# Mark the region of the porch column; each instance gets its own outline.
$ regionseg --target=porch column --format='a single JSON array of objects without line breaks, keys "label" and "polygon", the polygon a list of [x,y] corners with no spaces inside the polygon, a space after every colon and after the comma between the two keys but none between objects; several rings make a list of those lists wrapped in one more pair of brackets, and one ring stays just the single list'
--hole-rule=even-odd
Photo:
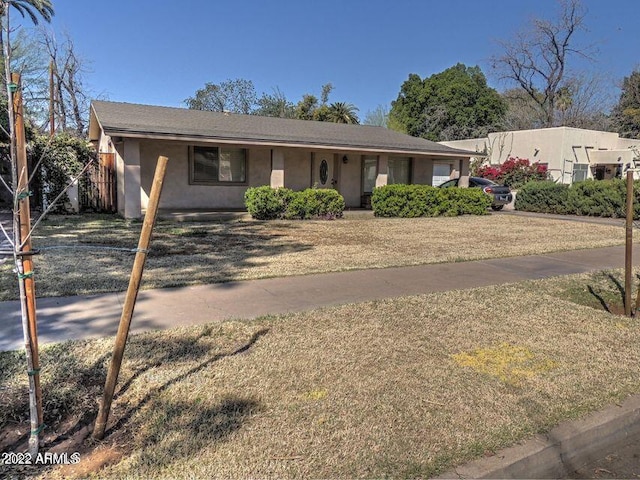
[{"label": "porch column", "polygon": [[379,187],[387,185],[388,181],[388,155],[380,155],[378,161],[378,173],[376,178],[376,182],[375,187]]},{"label": "porch column", "polygon": [[463,188],[469,187],[470,165],[470,158],[464,158],[459,161],[459,179],[458,186]]},{"label": "porch column", "polygon": [[140,172],[140,145],[138,140],[130,139],[124,139],[123,143],[116,150],[117,161],[118,189],[118,211],[125,219],[137,219],[141,218],[141,195]]},{"label": "porch column", "polygon": [[284,150],[276,148],[271,150],[271,165],[270,186],[273,188],[279,188],[285,186],[284,182],[285,178],[284,165]]}]

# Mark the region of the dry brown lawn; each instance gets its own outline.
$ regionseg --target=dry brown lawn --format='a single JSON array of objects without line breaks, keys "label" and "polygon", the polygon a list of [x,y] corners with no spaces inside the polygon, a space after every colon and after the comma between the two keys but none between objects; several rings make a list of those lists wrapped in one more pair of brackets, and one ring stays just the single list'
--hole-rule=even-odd
[{"label": "dry brown lawn", "polygon": [[[349,305],[303,313],[134,336],[128,350],[107,438],[101,445],[85,444],[77,471],[84,475],[108,458],[111,464],[96,473],[96,478],[377,478],[427,477],[545,430],[563,420],[576,417],[640,391],[636,375],[640,358],[640,323],[567,301],[561,297],[564,289],[556,278],[547,293],[539,293],[547,280]],[[103,340],[60,344],[45,348],[42,359],[48,433],[45,451],[75,425],[93,419],[112,342]],[[25,431],[26,394],[22,353],[0,353],[0,414],[0,447],[8,432]],[[73,469],[38,471],[47,478],[73,474]]]},{"label": "dry brown lawn", "polygon": [[[536,218],[488,215],[446,218],[388,219],[361,216],[333,221],[285,221],[261,222],[248,219],[232,221],[181,223],[161,222],[157,225],[143,281],[143,289],[357,269],[376,268],[512,256],[615,245],[624,243],[623,227]],[[36,287],[39,296],[57,296],[126,290],[133,254],[98,247],[135,248],[141,224],[131,224],[111,216],[82,216],[78,217],[53,217],[42,225],[34,239],[34,246],[44,250],[35,260],[37,270]],[[0,300],[17,299],[17,286],[9,264],[0,266]]]}]

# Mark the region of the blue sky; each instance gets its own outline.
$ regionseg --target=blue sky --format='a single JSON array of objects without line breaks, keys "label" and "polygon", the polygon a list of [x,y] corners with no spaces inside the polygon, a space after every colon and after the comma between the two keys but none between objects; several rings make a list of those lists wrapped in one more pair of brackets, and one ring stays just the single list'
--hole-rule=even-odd
[{"label": "blue sky", "polygon": [[[254,82],[258,95],[279,87],[291,101],[297,102],[303,93],[320,94],[321,85],[330,82],[335,86],[329,101],[348,101],[359,108],[361,117],[380,104],[389,105],[410,73],[426,76],[439,72],[459,62],[481,66],[493,87],[504,87],[490,70],[489,58],[500,51],[495,40],[510,38],[534,16],[551,18],[559,7],[555,0],[327,0],[321,2],[304,0],[183,0],[179,2],[156,0],[113,0],[106,2],[71,0],[54,0],[56,15],[52,26],[56,32],[68,32],[82,57],[89,63],[88,83],[93,92],[111,100],[183,107],[183,101],[207,82],[217,83],[227,79],[244,78]],[[640,65],[640,0],[585,0],[588,31],[580,40],[597,46],[596,61],[586,64],[587,69],[609,76],[613,85]]]}]

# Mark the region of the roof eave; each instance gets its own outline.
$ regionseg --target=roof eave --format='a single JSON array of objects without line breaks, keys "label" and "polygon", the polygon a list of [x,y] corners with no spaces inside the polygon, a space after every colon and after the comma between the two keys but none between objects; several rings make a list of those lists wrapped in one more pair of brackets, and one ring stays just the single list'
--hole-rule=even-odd
[{"label": "roof eave", "polygon": [[459,158],[464,157],[476,157],[481,155],[475,152],[460,150],[443,151],[433,150],[435,151],[401,148],[395,148],[387,146],[357,145],[351,145],[336,143],[332,144],[309,142],[280,141],[271,139],[261,139],[246,137],[215,137],[203,135],[171,134],[154,132],[134,131],[126,129],[103,127],[105,134],[112,137],[119,136],[129,138],[160,140],[168,140],[190,142],[231,144],[238,144],[255,146],[272,147],[313,148],[313,149],[349,151],[414,155],[424,155]]}]

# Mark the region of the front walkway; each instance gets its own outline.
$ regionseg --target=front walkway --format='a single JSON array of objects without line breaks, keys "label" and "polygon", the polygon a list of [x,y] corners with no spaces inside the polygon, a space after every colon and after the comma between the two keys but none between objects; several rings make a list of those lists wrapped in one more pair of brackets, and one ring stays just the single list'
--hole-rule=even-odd
[{"label": "front walkway", "polygon": [[[624,246],[562,252],[540,255],[451,263],[286,277],[208,285],[140,291],[132,324],[132,333],[232,319],[249,319],[264,315],[303,311],[328,306],[402,296],[476,287],[613,268],[624,267]],[[39,298],[37,302],[40,344],[71,339],[92,338],[115,335],[124,299],[124,292],[91,296]],[[19,302],[0,302],[0,351],[22,348],[22,339]],[[634,255],[636,265],[640,265],[640,245],[636,245]]]}]

